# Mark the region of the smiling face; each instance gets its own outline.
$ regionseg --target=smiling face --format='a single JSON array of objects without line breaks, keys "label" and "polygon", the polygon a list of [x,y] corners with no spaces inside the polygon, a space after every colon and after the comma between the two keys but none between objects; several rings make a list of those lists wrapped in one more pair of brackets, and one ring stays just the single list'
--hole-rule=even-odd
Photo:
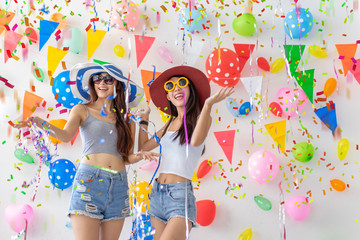
[{"label": "smiling face", "polygon": [[[185,98],[185,103],[188,101],[190,93],[189,89],[189,85],[186,86],[182,88],[179,87],[178,84],[175,84],[175,88],[171,91],[167,91],[167,98],[175,107],[180,108],[178,107],[183,107],[184,103],[184,96]],[[179,77],[173,77],[168,80],[171,81],[175,83],[178,81]]]},{"label": "smiling face", "polygon": [[116,85],[116,80],[111,77],[108,73],[102,73],[92,76],[92,80],[94,84],[94,88],[98,98],[106,98],[110,96],[114,95],[114,85]]}]

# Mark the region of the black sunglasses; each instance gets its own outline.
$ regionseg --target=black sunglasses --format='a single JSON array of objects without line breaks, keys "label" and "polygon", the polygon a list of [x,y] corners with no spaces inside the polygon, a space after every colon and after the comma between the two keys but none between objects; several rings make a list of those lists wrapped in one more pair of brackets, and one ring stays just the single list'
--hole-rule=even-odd
[{"label": "black sunglasses", "polygon": [[103,79],[106,85],[110,85],[114,84],[115,79],[112,76],[108,75],[103,76],[99,74],[100,75],[94,75],[92,76],[92,80],[94,83],[95,84],[100,84]]}]

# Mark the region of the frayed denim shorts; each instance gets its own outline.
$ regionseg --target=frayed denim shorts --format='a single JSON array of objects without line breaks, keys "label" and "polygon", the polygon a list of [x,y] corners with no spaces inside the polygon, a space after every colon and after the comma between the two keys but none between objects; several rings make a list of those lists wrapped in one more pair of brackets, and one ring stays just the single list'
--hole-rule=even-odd
[{"label": "frayed denim shorts", "polygon": [[150,196],[150,206],[148,211],[150,216],[160,220],[166,224],[167,224],[170,219],[174,217],[179,217],[186,218],[185,211],[185,191],[187,194],[187,214],[188,220],[192,222],[194,228],[196,225],[196,199],[193,192],[193,187],[190,181],[181,183],[169,184],[162,184],[154,181]]},{"label": "frayed denim shorts", "polygon": [[93,218],[100,219],[101,222],[122,219],[129,216],[130,212],[129,206],[128,185],[126,171],[116,172],[113,173],[87,164],[80,164],[74,180],[74,187],[72,191],[68,216],[71,214],[80,215],[84,215]]}]

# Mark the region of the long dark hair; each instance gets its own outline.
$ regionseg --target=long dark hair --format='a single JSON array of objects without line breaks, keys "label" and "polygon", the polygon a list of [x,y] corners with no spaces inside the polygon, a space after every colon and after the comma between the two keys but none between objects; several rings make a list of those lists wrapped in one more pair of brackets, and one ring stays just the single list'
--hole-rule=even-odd
[{"label": "long dark hair", "polygon": [[[119,81],[115,80],[116,82],[116,96],[111,102],[110,109],[114,111],[116,118],[116,124],[115,124],[117,132],[117,149],[120,155],[123,157],[124,161],[128,161],[128,156],[132,150],[134,144],[134,140],[132,136],[130,125],[129,121],[125,121],[124,114],[126,112],[125,93],[123,83]],[[95,91],[94,84],[90,76],[89,83],[89,90],[90,96],[89,103],[95,102],[98,98],[98,97]]]},{"label": "long dark hair", "polygon": [[[199,116],[201,110],[198,96],[197,92],[193,84],[189,78],[189,97],[187,101],[185,106],[186,112],[186,124],[188,136],[189,138],[188,140],[190,143],[192,135],[196,125],[198,116]],[[181,126],[177,132],[177,134],[174,139],[180,138],[180,144],[182,145],[186,143],[186,138],[184,122],[182,122]],[[168,124],[167,125],[164,132],[166,132],[168,127],[169,127],[174,118],[172,117],[177,117],[178,115],[177,108],[170,102],[172,101],[168,101],[169,105],[170,113],[171,117]],[[170,77],[182,77],[184,76],[178,75]]]}]

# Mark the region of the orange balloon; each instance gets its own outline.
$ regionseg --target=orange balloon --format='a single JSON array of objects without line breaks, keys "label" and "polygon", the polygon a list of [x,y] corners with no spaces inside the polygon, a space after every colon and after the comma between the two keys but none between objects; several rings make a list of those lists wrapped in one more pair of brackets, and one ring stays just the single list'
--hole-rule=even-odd
[{"label": "orange balloon", "polygon": [[[61,129],[63,129],[67,121],[64,119],[53,119],[55,120],[51,120],[47,122]],[[49,138],[54,145],[61,143],[61,142],[63,142],[58,139],[51,136],[49,136]]]},{"label": "orange balloon", "polygon": [[51,14],[49,20],[54,22],[58,22],[59,24],[57,28],[59,29],[63,29],[66,26],[67,22],[66,18],[64,18],[63,14],[62,14],[58,12],[56,13]]},{"label": "orange balloon", "polygon": [[332,78],[329,78],[326,82],[324,88],[324,94],[327,98],[328,97],[333,93],[337,86],[337,82],[336,79]]},{"label": "orange balloon", "polygon": [[335,190],[340,192],[345,190],[346,186],[346,184],[342,181],[338,179],[334,179],[330,181],[331,186],[335,189]]}]

